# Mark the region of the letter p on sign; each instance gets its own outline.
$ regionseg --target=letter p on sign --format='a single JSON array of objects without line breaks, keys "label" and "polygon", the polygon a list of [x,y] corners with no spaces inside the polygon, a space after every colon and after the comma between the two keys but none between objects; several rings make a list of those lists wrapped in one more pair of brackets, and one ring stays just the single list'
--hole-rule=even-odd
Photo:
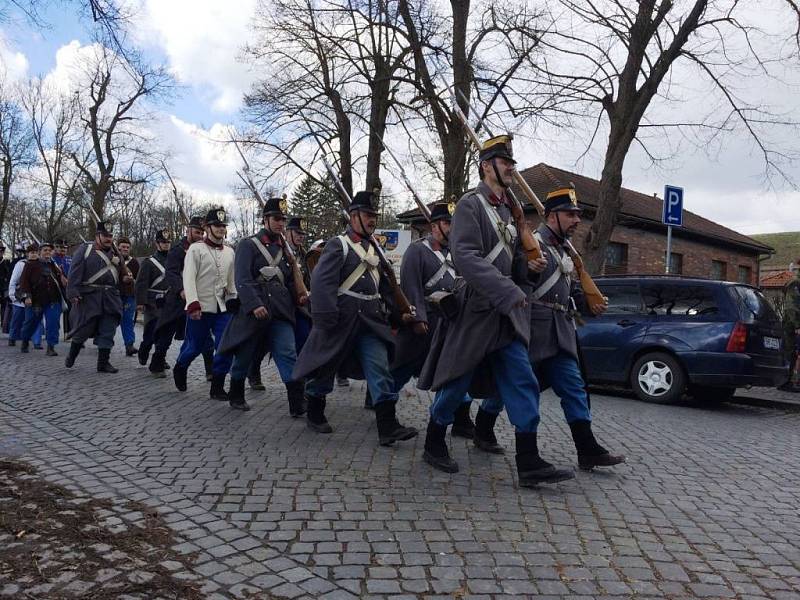
[{"label": "letter p on sign", "polygon": [[683,190],[683,188],[667,185],[666,184],[664,194],[664,200],[662,216],[662,221],[665,225],[682,227]]}]

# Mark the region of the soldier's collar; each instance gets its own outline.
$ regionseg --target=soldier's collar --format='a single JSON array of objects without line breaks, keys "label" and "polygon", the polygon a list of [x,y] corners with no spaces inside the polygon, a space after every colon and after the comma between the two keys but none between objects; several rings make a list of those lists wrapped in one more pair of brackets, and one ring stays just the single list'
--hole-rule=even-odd
[{"label": "soldier's collar", "polygon": [[356,232],[350,227],[348,227],[346,233],[351,239],[353,241],[359,244],[362,240],[366,239]]},{"label": "soldier's collar", "polygon": [[262,243],[269,244],[273,244],[282,245],[280,236],[276,233],[272,232],[265,228],[261,228],[263,229],[259,233],[259,238]]},{"label": "soldier's collar", "polygon": [[209,239],[208,237],[204,237],[203,241],[209,246],[216,249],[222,249],[224,245],[224,242],[221,242],[217,243]]}]

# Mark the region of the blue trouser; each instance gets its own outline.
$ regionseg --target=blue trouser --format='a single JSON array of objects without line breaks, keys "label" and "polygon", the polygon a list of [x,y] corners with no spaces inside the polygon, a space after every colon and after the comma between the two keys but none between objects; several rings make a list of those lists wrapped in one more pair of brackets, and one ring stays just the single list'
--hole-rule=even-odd
[{"label": "blue trouser", "polygon": [[294,332],[296,353],[299,354],[311,331],[312,323],[311,319],[302,312],[298,310],[295,313],[295,323]]},{"label": "blue trouser", "polygon": [[135,297],[131,296],[122,296],[123,314],[120,322],[120,326],[124,343],[126,347],[134,344],[135,340],[135,331],[134,327],[136,314],[136,304]]},{"label": "blue trouser", "polygon": [[48,304],[42,307],[26,307],[24,323],[22,329],[22,338],[23,342],[30,341],[37,331],[39,331],[39,342],[34,343],[41,343],[41,329],[42,319],[44,318],[46,326],[46,340],[48,345],[53,347],[58,344],[60,331],[61,301]]},{"label": "blue trouser", "polygon": [[[25,318],[26,308],[15,305],[12,305],[12,313],[9,326],[9,340],[18,340],[22,339],[22,335]],[[40,345],[42,337],[42,327],[40,322],[31,338],[36,346]]]},{"label": "blue trouser", "polygon": [[[389,367],[388,348],[386,342],[371,332],[366,332],[358,335],[355,340],[354,353],[361,365],[374,406],[382,402],[396,402],[399,396],[393,390],[393,382]],[[333,389],[335,374],[331,373],[330,375],[310,380],[306,385],[306,393],[311,396],[323,397],[330,393]]]},{"label": "blue trouser", "polygon": [[[417,360],[409,362],[392,370],[391,373],[393,381],[393,391],[398,394],[411,378],[418,375],[426,357],[423,353]],[[472,400],[468,393],[465,393],[463,400],[464,403],[469,404]]]},{"label": "blue trouser", "polygon": [[214,355],[212,369],[212,375],[226,375],[231,368],[232,356],[216,352],[226,326],[231,317],[230,313],[226,312],[220,313],[211,313],[203,312],[200,319],[196,320],[187,317],[185,338],[181,347],[176,363],[176,367],[188,368],[192,361],[206,349],[213,338]]},{"label": "blue trouser", "polygon": [[[564,352],[561,352],[555,356],[544,360],[535,365],[535,372],[542,390],[552,386],[555,393],[559,396],[563,412],[568,423],[579,421],[591,421],[591,414],[583,378],[580,372],[579,365],[574,357]],[[495,398],[486,398],[482,404],[482,409],[492,414],[498,414],[502,409],[502,403]]]},{"label": "blue trouser", "polygon": [[288,322],[276,319],[270,322],[263,334],[252,337],[237,348],[233,355],[233,363],[231,369],[231,380],[243,380],[248,374],[252,362],[255,357],[260,344],[265,344],[267,351],[271,354],[280,374],[281,380],[285,383],[292,381],[292,374],[297,356],[295,348],[295,338],[293,326]]},{"label": "blue trouser", "polygon": [[[486,358],[490,363],[501,406],[505,406],[510,421],[519,433],[536,432],[539,421],[539,385],[529,362],[527,349],[521,341],[515,340],[508,345],[490,354]],[[430,409],[431,418],[440,425],[450,425],[454,420],[455,409],[464,401],[464,396],[468,391],[474,373],[470,371],[444,385],[436,394],[434,402]]]},{"label": "blue trouser", "polygon": [[119,325],[119,318],[115,315],[105,313],[94,318],[84,326],[73,334],[72,339],[72,343],[83,344],[93,332],[94,334],[94,344],[100,349],[111,349],[114,345],[114,338],[116,330]]}]

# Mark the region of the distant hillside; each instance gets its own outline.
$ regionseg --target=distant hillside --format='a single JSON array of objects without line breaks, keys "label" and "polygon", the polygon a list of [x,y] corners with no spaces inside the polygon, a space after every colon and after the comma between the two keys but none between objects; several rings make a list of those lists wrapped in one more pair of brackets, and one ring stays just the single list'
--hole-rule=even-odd
[{"label": "distant hillside", "polygon": [[800,257],[800,232],[784,232],[780,233],[754,234],[749,236],[774,248],[776,253],[762,263],[762,269],[788,269],[790,263]]}]

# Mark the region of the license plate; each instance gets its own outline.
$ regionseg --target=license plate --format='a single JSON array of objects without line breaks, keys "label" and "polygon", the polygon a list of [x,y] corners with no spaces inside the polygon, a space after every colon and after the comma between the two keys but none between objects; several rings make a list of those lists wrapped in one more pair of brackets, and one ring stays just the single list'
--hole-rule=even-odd
[{"label": "license plate", "polygon": [[776,350],[780,350],[781,340],[779,338],[764,336],[763,339],[763,344],[766,349]]}]

